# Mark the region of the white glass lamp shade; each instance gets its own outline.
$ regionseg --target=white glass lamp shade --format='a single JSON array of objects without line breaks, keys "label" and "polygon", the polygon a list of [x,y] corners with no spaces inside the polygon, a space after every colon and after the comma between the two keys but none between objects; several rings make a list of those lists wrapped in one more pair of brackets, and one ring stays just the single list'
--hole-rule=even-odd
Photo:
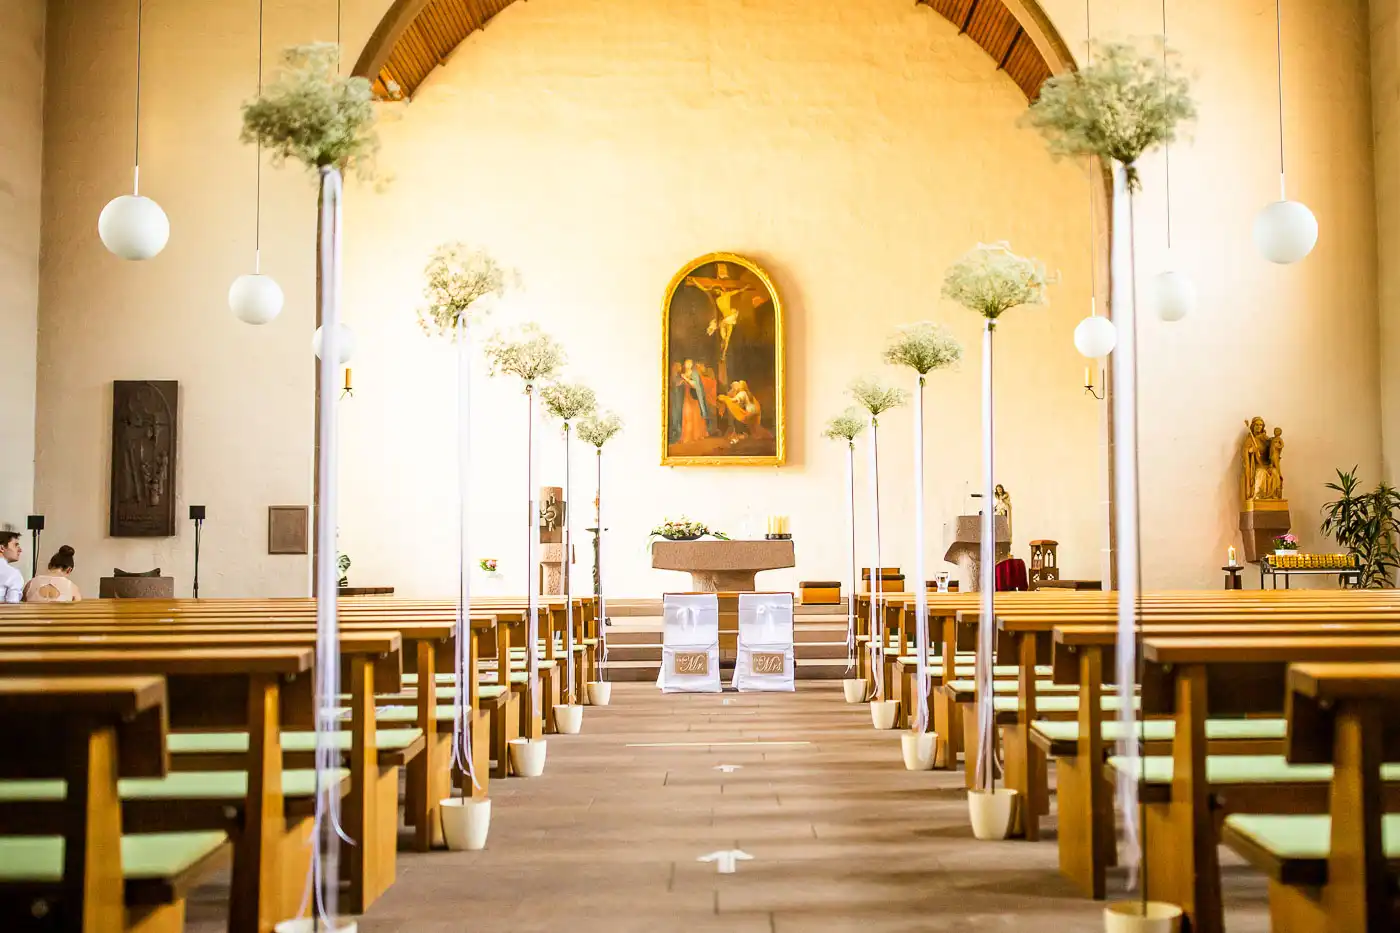
[{"label": "white glass lamp shade", "polygon": [[1267,205],[1256,215],[1253,228],[1253,236],[1257,249],[1267,260],[1279,264],[1290,264],[1301,260],[1311,252],[1317,241],[1319,229],[1316,217],[1306,205],[1296,201],[1280,200]]},{"label": "white glass lamp shade", "polygon": [[105,247],[113,254],[124,259],[136,261],[149,259],[159,254],[167,244],[170,232],[169,220],[162,208],[153,199],[137,195],[122,195],[112,200],[103,208],[98,221],[98,233]]},{"label": "white glass lamp shade", "polygon": [[1075,347],[1083,356],[1091,358],[1100,358],[1110,354],[1116,345],[1117,336],[1115,325],[1108,318],[1092,315],[1082,320],[1075,329],[1074,336]]},{"label": "white glass lamp shade", "polygon": [[1166,270],[1153,277],[1151,281],[1151,299],[1158,317],[1165,322],[1174,322],[1182,320],[1194,309],[1197,301],[1197,293],[1193,282],[1186,274],[1176,270]]},{"label": "white glass lamp shade", "polygon": [[[356,345],[356,339],[353,330],[347,325],[343,323],[337,325],[337,349],[338,361],[341,366],[348,363],[353,356]],[[318,327],[313,336],[312,348],[317,358],[321,358],[322,340],[322,328]]]},{"label": "white glass lamp shade", "polygon": [[284,303],[284,294],[277,282],[270,276],[258,273],[240,275],[235,279],[229,290],[229,306],[233,313],[240,321],[252,325],[261,325],[271,322],[280,314]]}]

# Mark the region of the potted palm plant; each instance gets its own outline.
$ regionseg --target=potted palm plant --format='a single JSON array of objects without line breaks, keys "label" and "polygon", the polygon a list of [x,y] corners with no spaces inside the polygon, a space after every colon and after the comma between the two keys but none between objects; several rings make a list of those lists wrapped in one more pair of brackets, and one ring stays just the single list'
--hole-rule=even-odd
[{"label": "potted palm plant", "polygon": [[566,656],[565,702],[554,709],[556,727],[562,734],[577,734],[581,728],[583,711],[575,678],[574,623],[572,598],[573,562],[572,538],[573,504],[571,481],[571,426],[580,419],[595,414],[597,406],[596,396],[592,389],[580,384],[561,384],[546,386],[541,393],[541,398],[548,413],[562,423],[565,454],[565,477],[564,498],[566,505],[564,536],[564,576],[566,607],[566,625],[564,649]]},{"label": "potted palm plant", "polygon": [[1324,519],[1321,526],[1322,534],[1331,536],[1352,555],[1358,568],[1357,585],[1363,588],[1390,588],[1395,586],[1396,569],[1400,567],[1400,492],[1386,482],[1379,483],[1370,493],[1360,492],[1361,483],[1356,466],[1349,471],[1337,470],[1338,482],[1326,484],[1326,488],[1337,494],[1337,498],[1323,505]]},{"label": "potted palm plant", "polygon": [[[1137,664],[1136,608],[1140,584],[1140,556],[1138,552],[1138,499],[1136,385],[1137,364],[1134,193],[1142,187],[1137,162],[1143,154],[1174,141],[1180,126],[1196,116],[1189,83],[1168,54],[1142,54],[1126,43],[1101,44],[1092,62],[1083,68],[1047,79],[1025,119],[1042,133],[1052,154],[1094,158],[1111,172],[1113,196],[1110,260],[1112,287],[1111,313],[1119,335],[1113,352],[1113,418],[1119,631],[1116,658],[1122,736],[1117,747],[1130,769],[1137,768],[1140,743],[1132,700]],[[1117,790],[1126,839],[1126,865],[1133,874],[1141,856],[1138,782],[1118,781]],[[1177,908],[1148,901],[1145,890],[1138,900],[1111,905],[1105,912],[1105,925],[1150,927],[1152,919]]]},{"label": "potted palm plant", "polygon": [[886,412],[907,402],[907,393],[898,387],[886,387],[873,378],[861,378],[852,384],[849,391],[861,407],[868,413],[871,430],[869,452],[873,560],[870,576],[870,659],[872,675],[870,710],[875,728],[885,730],[893,728],[897,711],[897,701],[885,698],[884,669],[884,655],[887,647],[881,591],[881,547],[878,436],[879,416]]},{"label": "potted palm plant", "polygon": [[279,73],[242,110],[241,141],[269,150],[274,165],[294,160],[318,175],[316,318],[323,335],[318,373],[317,421],[316,582],[317,602],[316,695],[315,814],[311,871],[316,887],[316,921],[331,929],[344,929],[338,910],[340,777],[340,753],[334,737],[338,728],[339,666],[339,642],[336,603],[338,576],[334,556],[337,509],[335,486],[337,443],[335,408],[338,396],[337,370],[346,333],[340,319],[342,176],[350,168],[368,176],[378,144],[370,84],[365,78],[340,75],[338,45],[317,43],[286,48]]},{"label": "potted palm plant", "polygon": [[[456,345],[457,403],[458,583],[454,660],[455,679],[452,765],[479,788],[473,768],[471,702],[467,689],[471,646],[470,617],[471,593],[469,517],[471,414],[470,400],[473,327],[490,309],[493,302],[505,293],[514,277],[486,252],[457,243],[446,243],[436,248],[425,268],[424,306],[418,310],[418,320],[425,333],[452,341]],[[482,848],[489,831],[491,804],[489,798],[465,797],[440,800],[444,833],[450,848]]]},{"label": "potted palm plant", "polygon": [[916,695],[910,730],[901,739],[905,765],[908,770],[927,770],[933,768],[937,736],[928,731],[929,717],[928,705],[929,677],[928,670],[929,640],[925,567],[924,447],[923,396],[928,373],[950,367],[961,359],[962,345],[940,325],[926,321],[900,328],[885,350],[886,363],[911,369],[916,374],[914,398],[915,435],[914,452],[915,574],[915,648],[917,655]]},{"label": "potted palm plant", "polygon": [[577,432],[581,440],[596,448],[596,516],[598,565],[595,569],[598,586],[598,657],[600,664],[599,681],[590,682],[587,686],[590,705],[607,706],[610,701],[612,683],[607,680],[607,630],[606,589],[602,572],[602,561],[605,526],[603,521],[602,496],[602,481],[603,447],[622,427],[621,419],[613,412],[586,416],[579,424]]},{"label": "potted palm plant", "polygon": [[983,495],[980,580],[981,604],[976,670],[979,741],[975,789],[969,792],[969,808],[975,835],[983,839],[1002,839],[1009,833],[1015,802],[1015,791],[996,787],[993,687],[995,536],[995,496],[993,362],[993,337],[1001,315],[1015,307],[1045,304],[1046,275],[1041,262],[1015,255],[1006,243],[980,244],[947,269],[941,294],[983,317],[982,427]]},{"label": "potted palm plant", "polygon": [[539,390],[553,378],[565,361],[563,349],[536,325],[528,324],[512,332],[497,332],[487,342],[485,348],[492,376],[511,375],[521,379],[527,401],[527,498],[527,555],[526,572],[528,599],[528,614],[526,638],[527,671],[532,704],[530,710],[522,713],[532,718],[526,737],[511,739],[509,752],[513,769],[522,776],[538,776],[543,770],[547,745],[543,738],[530,738],[542,716],[539,677],[538,622],[539,618],[538,583],[539,579],[537,477],[536,450],[534,440],[537,417],[536,400]]},{"label": "potted palm plant", "polygon": [[[855,439],[864,429],[868,420],[861,417],[853,407],[829,421],[824,431],[824,436],[830,439],[844,441],[846,449],[847,516],[850,540],[849,557],[849,597],[847,601],[847,674],[851,673],[855,666],[856,657],[855,616],[856,594],[858,585],[856,555],[855,493],[854,472]],[[868,686],[865,679],[848,677],[842,681],[846,703],[854,704],[859,703],[867,697]]]}]

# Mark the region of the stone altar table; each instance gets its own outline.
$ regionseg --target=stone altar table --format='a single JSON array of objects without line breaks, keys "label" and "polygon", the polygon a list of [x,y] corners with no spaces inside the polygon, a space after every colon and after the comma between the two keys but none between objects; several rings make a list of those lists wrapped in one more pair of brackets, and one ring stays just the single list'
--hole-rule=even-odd
[{"label": "stone altar table", "polygon": [[652,547],[653,568],[690,572],[694,590],[698,592],[752,592],[756,590],[755,576],[758,571],[795,567],[795,548],[792,540],[713,540],[679,541],[657,540]]},{"label": "stone altar table", "polygon": [[[945,523],[944,538],[950,542],[944,560],[958,565],[961,590],[966,592],[979,590],[981,565],[980,548],[982,515],[963,515],[956,518],[953,522]],[[1006,515],[997,515],[994,520],[996,542],[995,553],[997,562],[1004,559],[1010,555],[1010,528]]]}]

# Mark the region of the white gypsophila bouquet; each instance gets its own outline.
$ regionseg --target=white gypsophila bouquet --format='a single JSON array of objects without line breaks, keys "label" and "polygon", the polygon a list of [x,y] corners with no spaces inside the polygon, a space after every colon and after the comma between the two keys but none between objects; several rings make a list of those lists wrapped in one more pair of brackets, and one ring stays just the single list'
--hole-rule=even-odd
[{"label": "white gypsophila bouquet", "polygon": [[840,415],[830,420],[823,432],[823,436],[832,439],[840,439],[852,443],[868,424],[868,419],[861,417],[854,408],[849,408]]},{"label": "white gypsophila bouquet", "polygon": [[1143,55],[1128,43],[1099,44],[1093,62],[1078,70],[1053,76],[1042,84],[1038,97],[1022,119],[1044,135],[1052,155],[1089,156],[1115,160],[1123,165],[1130,189],[1141,186],[1135,164],[1143,153],[1174,141],[1179,125],[1196,117],[1196,108],[1190,93],[1190,84],[1169,55]]},{"label": "white gypsophila bouquet", "polygon": [[550,415],[567,424],[585,416],[591,415],[596,411],[597,403],[596,395],[592,389],[581,384],[556,383],[547,386],[541,391],[540,396],[545,409]]},{"label": "white gypsophila bouquet", "polygon": [[455,339],[461,324],[477,318],[489,308],[488,298],[503,296],[510,287],[519,284],[516,273],[503,267],[485,250],[455,242],[442,244],[435,249],[424,271],[425,280],[424,295],[428,305],[418,310],[419,323],[426,333],[447,336]]},{"label": "white gypsophila bouquet", "polygon": [[282,52],[282,69],[262,90],[258,97],[242,107],[243,125],[240,138],[244,143],[257,143],[271,152],[274,165],[291,158],[314,170],[331,165],[343,170],[353,168],[363,177],[371,176],[374,153],[379,149],[370,81],[362,77],[342,76],[339,71],[339,48],[332,43],[312,43],[289,47]]},{"label": "white gypsophila bouquet", "polygon": [[1047,279],[1044,267],[1038,260],[1017,256],[1005,241],[992,244],[980,244],[957,261],[946,271],[942,291],[943,296],[994,321],[1004,312],[1020,305],[1045,305]]},{"label": "white gypsophila bouquet", "polygon": [[602,414],[590,414],[581,420],[576,431],[578,437],[584,441],[600,449],[616,434],[621,430],[622,422],[619,416],[610,411]]},{"label": "white gypsophila bouquet", "polygon": [[875,378],[865,377],[853,382],[849,390],[853,398],[874,418],[886,411],[904,404],[908,398],[908,393],[899,387],[884,387]]},{"label": "white gypsophila bouquet", "polygon": [[492,376],[506,374],[518,376],[528,385],[532,386],[553,376],[565,363],[565,353],[558,343],[535,324],[531,323],[518,328],[511,333],[497,332],[486,343],[485,350]]},{"label": "white gypsophila bouquet", "polygon": [[892,338],[884,353],[886,363],[905,366],[913,369],[922,376],[936,369],[946,368],[960,362],[963,346],[944,328],[936,323],[925,321],[901,327]]}]

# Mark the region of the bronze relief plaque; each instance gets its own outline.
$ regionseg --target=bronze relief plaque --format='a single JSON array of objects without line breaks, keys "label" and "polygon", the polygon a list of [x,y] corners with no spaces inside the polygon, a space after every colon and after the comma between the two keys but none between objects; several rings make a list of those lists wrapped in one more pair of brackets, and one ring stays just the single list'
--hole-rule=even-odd
[{"label": "bronze relief plaque", "polygon": [[113,537],[166,537],[175,535],[175,499],[177,456],[178,381],[114,381],[113,386],[113,409],[109,535]]}]

